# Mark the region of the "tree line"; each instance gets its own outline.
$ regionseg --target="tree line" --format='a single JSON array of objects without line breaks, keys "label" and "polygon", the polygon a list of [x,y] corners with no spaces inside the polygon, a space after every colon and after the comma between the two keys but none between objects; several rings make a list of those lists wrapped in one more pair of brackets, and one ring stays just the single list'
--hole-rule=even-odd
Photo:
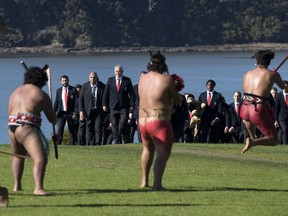
[{"label": "tree line", "polygon": [[79,48],[100,47],[139,46],[183,46],[210,45],[256,43],[287,43],[288,27],[288,0],[161,0],[61,0],[0,0],[0,18],[5,24],[5,29],[0,34],[0,47],[31,46],[54,46]]}]

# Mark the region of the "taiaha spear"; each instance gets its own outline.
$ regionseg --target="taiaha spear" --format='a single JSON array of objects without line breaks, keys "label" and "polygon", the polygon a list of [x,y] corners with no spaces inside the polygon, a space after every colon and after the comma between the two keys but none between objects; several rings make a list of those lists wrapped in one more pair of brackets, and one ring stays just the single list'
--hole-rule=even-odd
[{"label": "taiaha spear", "polygon": [[288,58],[288,54],[280,63],[276,69],[274,69],[274,71],[278,71],[281,66],[285,63]]},{"label": "taiaha spear", "polygon": [[[43,69],[44,71],[45,69],[47,74],[48,80],[48,90],[51,101],[52,101],[52,90],[51,75],[51,71],[49,65],[45,65]],[[54,146],[55,158],[58,159],[58,148],[57,144],[54,140],[54,138],[51,140],[53,140]],[[52,124],[53,133],[53,137],[55,137],[56,133],[55,130],[55,126],[56,125]]]},{"label": "taiaha spear", "polygon": [[0,151],[1,154],[11,155],[14,156],[24,159],[31,159],[31,157],[29,156],[17,154],[4,151]]},{"label": "taiaha spear", "polygon": [[24,67],[25,71],[28,71],[28,67],[24,61],[22,61],[20,62],[23,67]]}]

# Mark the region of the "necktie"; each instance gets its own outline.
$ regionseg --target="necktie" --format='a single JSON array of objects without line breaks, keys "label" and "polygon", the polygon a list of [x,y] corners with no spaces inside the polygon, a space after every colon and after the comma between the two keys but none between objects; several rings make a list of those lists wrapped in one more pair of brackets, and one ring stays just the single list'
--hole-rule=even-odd
[{"label": "necktie", "polygon": [[66,88],[64,88],[64,105],[65,103],[64,107],[64,111],[67,111],[68,109],[68,89]]},{"label": "necktie", "polygon": [[120,79],[118,79],[117,82],[117,87],[116,85],[117,89],[117,92],[121,91],[120,90]]},{"label": "necktie", "polygon": [[286,106],[288,106],[288,94],[287,96],[286,94],[285,99]]},{"label": "necktie", "polygon": [[207,101],[209,107],[210,106],[211,100],[211,93],[209,92],[207,97]]},{"label": "necktie", "polygon": [[239,103],[236,103],[235,108],[236,114],[239,115]]},{"label": "necktie", "polygon": [[92,94],[95,98],[95,91],[96,87],[94,85],[92,88]]},{"label": "necktie", "polygon": [[92,86],[92,105],[91,103],[92,108],[95,108],[96,106],[96,97],[95,93],[96,89],[96,86]]}]

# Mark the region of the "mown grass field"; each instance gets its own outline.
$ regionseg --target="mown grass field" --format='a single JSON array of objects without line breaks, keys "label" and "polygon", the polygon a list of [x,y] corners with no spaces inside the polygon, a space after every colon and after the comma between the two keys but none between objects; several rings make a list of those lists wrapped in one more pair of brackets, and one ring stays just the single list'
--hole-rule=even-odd
[{"label": "mown grass field", "polygon": [[[244,155],[240,154],[243,145],[223,144],[175,144],[164,176],[163,185],[171,191],[163,192],[153,192],[149,189],[139,189],[141,175],[140,158],[142,148],[141,144],[126,144],[124,145],[112,145],[96,147],[66,146],[59,146],[59,159],[55,161],[52,145],[45,180],[45,188],[53,195],[45,197],[37,197],[32,195],[33,190],[32,161],[27,159],[23,179],[23,192],[13,193],[13,181],[11,171],[11,156],[0,154],[0,184],[9,188],[10,192],[10,206],[6,209],[0,208],[0,216],[35,215],[51,215],[55,216],[62,215],[163,215],[214,215],[230,215],[259,215],[263,216],[288,215],[288,146],[264,147],[255,147]],[[10,151],[10,145],[0,145],[0,151]],[[152,184],[153,176],[153,171],[150,175]]]}]

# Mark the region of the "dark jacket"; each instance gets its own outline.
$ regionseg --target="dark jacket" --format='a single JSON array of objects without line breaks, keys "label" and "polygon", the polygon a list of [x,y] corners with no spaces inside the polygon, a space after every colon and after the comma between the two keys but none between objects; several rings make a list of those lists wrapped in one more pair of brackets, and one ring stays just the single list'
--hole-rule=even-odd
[{"label": "dark jacket", "polygon": [[[87,117],[89,116],[91,111],[92,95],[92,90],[90,82],[85,82],[87,83],[84,83],[81,89],[79,99],[79,111],[83,111],[85,116]],[[97,100],[96,102],[97,110],[99,114],[103,114],[102,103],[104,90],[105,88],[105,84],[100,81],[98,81],[97,86]]]},{"label": "dark jacket", "polygon": [[[217,119],[218,117],[221,121],[223,108],[222,97],[221,93],[214,91],[211,100],[210,106],[207,105],[204,112],[202,116],[202,122],[210,122],[217,117]],[[207,91],[200,93],[198,101],[202,103],[208,104],[207,99]]]},{"label": "dark jacket", "polygon": [[114,75],[113,77],[108,78],[108,80],[104,91],[102,103],[103,105],[110,109],[133,108],[135,107],[135,95],[132,83],[129,77],[122,76],[122,80],[119,93],[118,91],[117,93],[116,83],[116,79]]},{"label": "dark jacket", "polygon": [[[68,92],[68,99],[67,112],[71,113],[71,115],[73,114],[75,106],[75,95],[77,94],[77,90],[72,86],[69,85]],[[62,91],[63,87],[61,87],[57,89],[56,93],[56,97],[54,103],[54,111],[56,114],[58,118],[60,113],[63,107],[62,98]]]},{"label": "dark jacket", "polygon": [[275,117],[277,121],[287,121],[288,119],[288,109],[286,104],[284,98],[283,92],[282,91],[280,92],[276,95],[276,98],[274,110]]}]

